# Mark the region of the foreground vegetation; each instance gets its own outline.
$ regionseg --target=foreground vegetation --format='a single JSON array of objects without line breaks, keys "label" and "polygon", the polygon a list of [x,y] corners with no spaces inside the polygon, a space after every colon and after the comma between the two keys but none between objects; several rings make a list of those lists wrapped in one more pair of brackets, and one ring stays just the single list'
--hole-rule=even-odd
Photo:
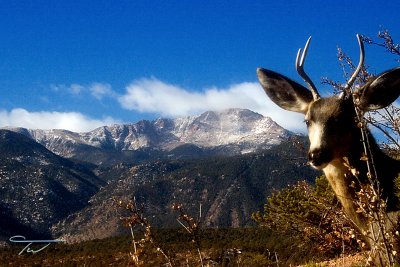
[{"label": "foreground vegetation", "polygon": [[[263,228],[244,228],[240,229],[203,229],[200,234],[202,249],[203,261],[204,265],[215,266],[284,266],[295,265],[323,259],[323,255],[318,252],[318,248],[311,242],[305,242],[297,237],[276,232]],[[28,253],[18,254],[25,246],[12,244],[7,248],[0,249],[0,266],[134,266],[130,253],[133,251],[132,237],[130,235],[122,236],[73,244],[52,244],[41,252],[34,254]],[[172,229],[155,231],[157,240],[162,243],[165,249],[175,254],[177,266],[200,266],[199,259],[195,246],[191,243],[190,236],[182,229]],[[160,256],[158,251],[149,245],[141,258],[143,266],[163,266],[165,262],[164,258]]]}]

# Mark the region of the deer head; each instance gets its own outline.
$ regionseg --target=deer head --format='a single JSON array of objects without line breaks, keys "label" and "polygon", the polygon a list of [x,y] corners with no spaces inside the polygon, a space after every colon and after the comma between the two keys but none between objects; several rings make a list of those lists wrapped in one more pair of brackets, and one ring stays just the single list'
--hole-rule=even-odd
[{"label": "deer head", "polygon": [[[362,67],[364,59],[364,49],[361,37],[357,35],[360,48],[360,60],[357,68],[345,86],[344,92],[338,96],[333,96],[325,98],[320,96],[315,86],[304,70],[304,63],[311,37],[308,39],[303,52],[299,49],[296,60],[296,69],[300,75],[308,85],[309,89],[290,79],[278,73],[261,68],[257,69],[258,78],[264,90],[271,100],[283,109],[304,114],[310,141],[310,147],[308,153],[309,164],[317,169],[323,169],[331,162],[336,159],[347,157],[355,142],[360,142],[359,137],[359,129],[357,129],[355,120],[356,116],[352,92],[351,88],[356,78]],[[372,79],[358,90],[357,106],[361,112],[384,108],[396,100],[400,93],[400,67],[399,67],[383,73]]]},{"label": "deer head", "polygon": [[[343,93],[338,96],[321,97],[311,80],[304,71],[304,63],[310,40],[308,39],[303,54],[299,48],[296,61],[297,71],[308,85],[309,89],[290,79],[278,73],[261,68],[257,69],[258,78],[266,93],[273,102],[284,109],[304,114],[310,141],[310,147],[308,153],[308,162],[312,167],[323,170],[327,179],[340,202],[346,214],[365,237],[371,248],[382,241],[383,233],[377,238],[372,230],[374,227],[363,214],[359,213],[357,190],[370,181],[371,174],[366,165],[360,159],[364,152],[364,148],[361,140],[367,140],[370,153],[368,157],[372,155],[377,183],[382,189],[381,198],[387,201],[386,212],[396,211],[400,209],[400,204],[395,187],[395,180],[400,172],[400,162],[389,157],[382,152],[367,129],[363,133],[364,138],[361,138],[361,131],[357,126],[358,115],[368,111],[384,108],[396,100],[400,93],[400,67],[385,72],[371,79],[353,94],[352,86],[363,64],[364,58],[364,50],[361,38],[357,35],[360,47],[360,60],[358,66],[345,86]],[[384,254],[379,252],[374,262],[379,266],[387,266]],[[359,182],[356,189],[354,185],[355,180]]]}]

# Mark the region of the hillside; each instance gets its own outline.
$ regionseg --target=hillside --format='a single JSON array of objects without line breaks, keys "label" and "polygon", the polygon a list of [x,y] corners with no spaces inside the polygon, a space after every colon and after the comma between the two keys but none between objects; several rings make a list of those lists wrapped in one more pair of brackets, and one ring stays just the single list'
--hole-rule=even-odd
[{"label": "hillside", "polygon": [[70,161],[56,155],[26,136],[6,130],[0,130],[0,210],[2,219],[0,223],[0,235],[6,236],[29,233],[31,237],[37,234],[44,235],[49,235],[49,229],[52,224],[64,218],[68,215],[86,206],[89,198],[95,194],[104,183],[101,179],[83,166]]},{"label": "hillside", "polygon": [[121,200],[136,198],[137,202],[145,206],[144,212],[153,225],[159,227],[177,227],[176,217],[171,208],[174,203],[182,203],[187,211],[194,216],[198,216],[200,204],[202,211],[203,223],[204,227],[240,227],[253,225],[251,218],[251,213],[262,209],[266,196],[271,194],[275,190],[304,179],[313,181],[317,173],[304,164],[303,152],[291,142],[285,142],[261,153],[257,153],[227,157],[218,157],[188,160],[175,160],[161,161],[133,166],[118,166],[103,171],[100,176],[105,180],[112,181],[98,193],[90,199],[90,205],[81,211],[72,215],[54,227],[53,232],[55,236],[62,236],[70,241],[75,241],[109,236],[126,233],[119,219],[123,213],[111,197]]},{"label": "hillside", "polygon": [[304,179],[313,181],[317,173],[305,165],[306,137],[295,135],[284,129],[268,118],[248,110],[231,109],[223,112],[206,112],[197,116],[174,119],[159,119],[152,121],[141,121],[133,124],[106,126],[87,133],[77,133],[61,130],[35,130],[19,128],[1,131],[0,148],[2,152],[0,156],[0,208],[2,216],[1,234],[5,239],[12,234],[51,235],[57,238],[61,236],[73,241],[111,236],[124,233],[120,220],[121,212],[113,202],[113,198],[125,200],[136,198],[138,202],[144,205],[146,215],[155,227],[177,227],[171,207],[175,203],[183,203],[189,213],[197,216],[201,204],[203,223],[204,227],[240,227],[252,225],[251,213],[262,209],[265,198],[275,190]]}]

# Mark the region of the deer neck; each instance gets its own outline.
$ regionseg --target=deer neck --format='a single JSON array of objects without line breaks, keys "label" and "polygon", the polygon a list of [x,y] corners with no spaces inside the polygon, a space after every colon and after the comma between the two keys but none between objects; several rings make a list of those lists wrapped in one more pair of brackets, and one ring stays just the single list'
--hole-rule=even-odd
[{"label": "deer neck", "polygon": [[357,210],[355,188],[351,186],[354,177],[351,172],[345,160],[341,159],[335,159],[328,164],[323,170],[327,179],[340,202],[348,218],[352,220],[355,225],[362,231],[366,230],[367,228],[366,218],[361,214],[356,212]]},{"label": "deer neck", "polygon": [[[347,154],[332,160],[323,170],[325,175],[342,206],[346,214],[355,224],[361,230],[366,230],[367,224],[366,219],[362,214],[357,213],[356,196],[356,192],[360,187],[356,188],[352,185],[359,185],[359,181],[364,184],[367,180],[366,174],[367,172],[367,166],[365,162],[360,160],[364,151],[362,143],[358,140],[361,140],[361,133],[360,131],[350,143],[352,146],[347,149]],[[373,145],[377,145],[373,139]],[[357,173],[357,177],[353,174]]]},{"label": "deer neck", "polygon": [[[367,176],[368,170],[366,161],[361,159],[365,155],[363,145],[361,141],[361,134],[354,139],[347,155],[341,158],[337,158],[331,161],[323,170],[331,186],[342,205],[347,215],[361,230],[365,230],[366,224],[365,217],[361,214],[356,212],[358,208],[356,204],[357,199],[356,194],[360,187],[370,182]],[[394,191],[394,179],[400,171],[400,163],[388,156],[380,149],[375,140],[368,130],[366,135],[370,153],[367,157],[373,160],[373,167],[371,163],[371,171],[374,176],[376,170],[377,180],[382,190],[381,195],[382,199],[388,200],[387,211],[396,210],[399,205],[399,203]]]}]

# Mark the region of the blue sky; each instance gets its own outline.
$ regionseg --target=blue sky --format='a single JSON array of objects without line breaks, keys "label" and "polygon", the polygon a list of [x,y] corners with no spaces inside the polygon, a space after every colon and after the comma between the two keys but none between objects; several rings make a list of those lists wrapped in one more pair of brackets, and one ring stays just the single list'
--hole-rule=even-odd
[{"label": "blue sky", "polygon": [[[309,35],[313,36],[305,68],[309,75],[325,95],[332,89],[320,83],[320,77],[327,77],[340,81],[344,81],[336,56],[338,46],[343,48],[351,57],[358,58],[358,47],[355,35],[359,33],[375,37],[378,31],[386,28],[390,30],[395,40],[400,41],[399,1],[231,1],[90,1],[86,0],[52,1],[0,1],[0,126],[15,126],[46,129],[61,128],[76,131],[88,131],[105,124],[135,122],[139,120],[192,115],[208,110],[217,110],[233,107],[248,108],[271,117],[286,128],[297,131],[304,131],[301,117],[279,109],[267,99],[257,81],[255,70],[259,66],[275,70],[301,82],[295,71],[294,64],[297,49],[303,46]],[[393,56],[373,46],[366,46],[366,62],[372,71],[378,73],[398,65]]]}]

